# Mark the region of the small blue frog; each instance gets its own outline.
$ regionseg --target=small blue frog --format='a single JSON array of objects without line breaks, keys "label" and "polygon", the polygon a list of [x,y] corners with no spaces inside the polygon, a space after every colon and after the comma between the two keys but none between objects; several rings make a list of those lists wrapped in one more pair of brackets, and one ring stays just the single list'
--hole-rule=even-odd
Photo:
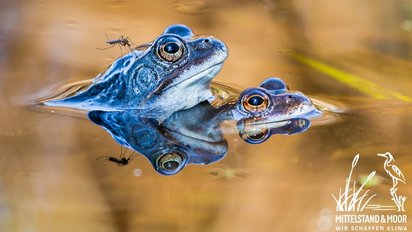
[{"label": "small blue frog", "polygon": [[317,111],[310,98],[298,91],[289,91],[285,83],[280,78],[271,77],[266,79],[257,87],[245,89],[240,95],[236,104],[236,109],[232,110],[233,118],[237,119],[248,118],[252,118],[271,119],[275,121],[287,120],[287,119],[300,117]]},{"label": "small blue frog", "polygon": [[48,106],[61,107],[67,107],[85,110],[101,110],[112,111],[132,109],[137,110],[146,116],[153,116],[170,113],[180,109],[190,108],[200,102],[213,97],[210,88],[210,83],[212,79],[220,70],[229,53],[224,43],[210,36],[193,36],[191,29],[184,25],[175,24],[169,27],[153,42],[139,46],[129,53],[118,59],[104,72],[97,76],[86,90],[62,99],[53,99],[42,103]]},{"label": "small blue frog", "polygon": [[310,126],[310,122],[308,119],[321,115],[320,111],[316,109],[309,97],[297,91],[290,91],[284,82],[279,78],[273,77],[269,77],[262,82],[259,87],[249,88],[241,92],[236,103],[231,108],[229,112],[229,118],[233,119],[237,121],[237,127],[240,137],[246,142],[253,144],[257,144],[262,143],[275,134],[292,134],[301,133],[307,130]]}]

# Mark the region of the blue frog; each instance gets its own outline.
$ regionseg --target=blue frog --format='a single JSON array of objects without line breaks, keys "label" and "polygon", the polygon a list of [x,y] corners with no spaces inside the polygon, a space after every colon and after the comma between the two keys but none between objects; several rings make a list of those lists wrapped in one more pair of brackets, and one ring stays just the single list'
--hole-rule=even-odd
[{"label": "blue frog", "polygon": [[237,120],[237,127],[240,137],[245,141],[252,144],[257,144],[262,143],[275,134],[292,134],[301,133],[307,130],[310,126],[310,118],[318,117],[322,114],[313,104],[309,97],[298,91],[290,91],[287,86],[280,78],[270,77],[265,80],[257,87],[247,89],[240,93],[240,96],[230,112],[230,117]]},{"label": "blue frog", "polygon": [[264,80],[259,87],[249,88],[241,92],[234,110],[232,110],[233,116],[231,117],[238,119],[255,117],[254,118],[268,119],[278,121],[294,118],[309,114],[317,111],[309,97],[298,91],[289,91],[285,83],[279,78],[271,77]]},{"label": "blue frog", "polygon": [[43,102],[45,106],[75,108],[89,111],[94,110],[116,111],[133,109],[146,116],[166,115],[180,109],[190,108],[200,102],[213,97],[209,87],[212,79],[220,70],[228,55],[228,51],[224,43],[210,36],[194,36],[191,29],[184,25],[177,24],[169,27],[154,41],[137,47],[132,51],[116,60],[106,71],[98,75],[86,90],[76,92],[61,99],[50,99]]}]

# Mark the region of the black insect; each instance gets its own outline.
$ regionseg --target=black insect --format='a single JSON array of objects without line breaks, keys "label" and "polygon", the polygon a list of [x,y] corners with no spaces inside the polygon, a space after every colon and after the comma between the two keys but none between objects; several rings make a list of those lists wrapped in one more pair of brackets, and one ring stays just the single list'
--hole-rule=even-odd
[{"label": "black insect", "polygon": [[132,43],[129,38],[130,37],[124,37],[122,34],[119,39],[115,40],[109,40],[105,42],[108,44],[114,46],[117,44],[121,45],[122,46],[126,46],[131,47],[131,44],[129,43]]},{"label": "black insect", "polygon": [[127,47],[130,52],[133,51],[132,45],[134,45],[134,44],[129,37],[125,37],[122,35],[118,38],[120,39],[112,40],[108,40],[105,42],[111,46],[104,48],[96,48],[100,50],[105,50],[113,47],[117,45],[119,45],[121,50],[122,50],[121,47]]},{"label": "black insect", "polygon": [[132,153],[130,155],[126,156],[127,151],[125,148],[123,153],[123,148],[121,147],[120,155],[119,157],[105,156],[101,156],[96,159],[97,160],[103,158],[105,158],[105,160],[116,163],[120,167],[128,165],[130,161],[136,157],[137,155],[133,150]]}]

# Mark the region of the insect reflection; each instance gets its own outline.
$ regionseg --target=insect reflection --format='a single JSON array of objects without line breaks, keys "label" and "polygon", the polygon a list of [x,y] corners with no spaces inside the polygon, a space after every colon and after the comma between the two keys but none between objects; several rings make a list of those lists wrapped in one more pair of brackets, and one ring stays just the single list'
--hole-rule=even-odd
[{"label": "insect reflection", "polygon": [[130,155],[126,156],[127,150],[128,149],[123,149],[122,145],[120,148],[120,155],[119,157],[107,156],[101,156],[96,159],[97,160],[103,158],[108,161],[115,163],[120,167],[128,165],[130,161],[136,157],[137,155],[135,151],[132,151]]}]

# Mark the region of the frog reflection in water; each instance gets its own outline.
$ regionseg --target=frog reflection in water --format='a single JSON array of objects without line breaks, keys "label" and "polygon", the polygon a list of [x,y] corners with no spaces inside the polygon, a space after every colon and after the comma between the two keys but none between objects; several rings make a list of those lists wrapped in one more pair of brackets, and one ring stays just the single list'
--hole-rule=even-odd
[{"label": "frog reflection in water", "polygon": [[189,108],[213,96],[210,89],[210,81],[219,72],[228,53],[225,44],[210,36],[193,36],[191,29],[183,25],[176,24],[169,27],[154,42],[140,45],[131,52],[118,59],[103,73],[97,76],[85,91],[75,93],[60,99],[49,99],[42,102],[46,106],[75,108],[85,110],[101,110],[110,111],[136,109],[143,115],[147,116],[166,115],[180,109]]},{"label": "frog reflection in water", "polygon": [[113,112],[95,111],[89,112],[89,118],[95,123],[101,126],[109,132],[116,141],[122,145],[138,152],[145,156],[159,173],[165,175],[172,175],[178,173],[188,164],[207,164],[221,159],[227,154],[228,144],[222,133],[221,122],[229,120],[236,121],[238,126],[236,128],[242,139],[249,143],[260,143],[266,141],[272,134],[289,134],[300,133],[308,129],[310,122],[306,117],[313,117],[317,111],[308,97],[298,92],[288,92],[283,82],[276,78],[269,78],[257,88],[247,89],[241,93],[237,102],[224,105],[218,108],[213,107],[209,102],[205,101],[189,109],[177,111],[164,120],[140,117],[136,111],[132,110],[120,112]]}]

